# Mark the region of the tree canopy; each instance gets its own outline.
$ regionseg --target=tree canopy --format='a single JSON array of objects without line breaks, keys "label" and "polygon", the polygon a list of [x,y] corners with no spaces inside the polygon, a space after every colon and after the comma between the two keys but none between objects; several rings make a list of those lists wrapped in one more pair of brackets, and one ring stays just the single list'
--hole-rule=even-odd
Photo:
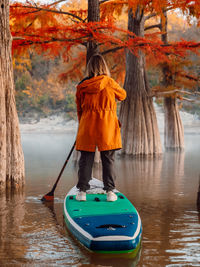
[{"label": "tree canopy", "polygon": [[[153,58],[155,63],[165,62],[171,60],[170,55],[181,57],[185,56],[188,50],[197,53],[200,43],[193,41],[188,41],[182,40],[170,42],[164,45],[160,38],[160,31],[146,32],[143,37],[135,35],[126,29],[126,25],[119,25],[118,20],[119,16],[123,13],[127,13],[128,9],[132,8],[133,12],[139,5],[145,16],[145,20],[155,17],[163,16],[164,10],[178,9],[190,20],[195,18],[197,24],[199,25],[199,9],[198,0],[194,1],[152,1],[148,0],[128,1],[110,0],[112,1],[100,1],[101,13],[101,17],[100,22],[87,22],[87,7],[85,1],[75,1],[67,3],[61,7],[57,7],[57,4],[63,1],[58,1],[50,5],[44,4],[35,4],[29,1],[24,4],[16,2],[10,6],[10,20],[11,30],[13,37],[13,53],[18,55],[25,54],[29,48],[34,46],[34,49],[39,53],[44,53],[52,58],[61,55],[66,62],[73,59],[74,55],[71,48],[80,46],[80,51],[79,60],[84,61],[85,48],[89,40],[93,40],[99,43],[100,52],[104,54],[121,50],[128,49],[137,56],[138,51],[142,51],[151,58],[151,63]],[[71,68],[68,74],[74,73]],[[149,27],[155,27],[154,24]],[[65,75],[62,78],[67,76],[71,75]]]},{"label": "tree canopy", "polygon": [[[198,81],[198,77],[191,73],[191,68],[189,74],[184,67],[190,64],[187,58],[189,51],[199,55],[199,51],[200,43],[194,40],[169,40],[166,44],[161,40],[162,30],[162,24],[164,24],[166,19],[164,12],[172,10],[181,13],[186,18],[188,23],[192,23],[199,26],[200,13],[199,0],[193,1],[182,1],[140,0],[134,1],[128,0],[124,1],[120,0],[100,1],[100,22],[87,22],[87,4],[85,0],[66,2],[62,7],[57,6],[65,1],[57,1],[52,4],[37,4],[32,1],[26,1],[26,3],[15,2],[10,7],[10,25],[13,38],[13,53],[16,58],[29,56],[30,48],[40,54],[44,54],[51,59],[61,56],[65,63],[69,63],[64,71],[59,75],[60,79],[66,82],[82,76],[86,60],[86,51],[87,43],[92,40],[98,43],[100,51],[103,55],[110,54],[109,59],[111,70],[118,81],[123,82],[125,73],[124,60],[124,50],[128,49],[137,56],[140,50],[146,55],[146,60],[147,64],[161,66],[166,63],[170,69],[170,73],[174,78],[174,86],[154,86],[152,95],[161,96],[173,95],[182,99],[183,93],[177,94],[178,90],[186,86],[188,88],[194,88]],[[144,36],[137,36],[127,28],[127,13],[130,8],[134,14],[139,5],[145,21]]]}]

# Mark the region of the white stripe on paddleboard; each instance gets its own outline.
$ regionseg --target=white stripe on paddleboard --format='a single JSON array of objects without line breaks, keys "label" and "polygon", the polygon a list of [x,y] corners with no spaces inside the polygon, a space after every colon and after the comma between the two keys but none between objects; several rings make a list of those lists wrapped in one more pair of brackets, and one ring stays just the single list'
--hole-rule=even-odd
[{"label": "white stripe on paddleboard", "polygon": [[82,234],[89,239],[92,240],[93,238],[89,233],[83,230],[80,226],[76,224],[72,218],[70,216],[67,211],[66,207],[65,203],[66,205],[66,199],[68,195],[65,197],[64,204],[64,208],[65,214],[69,222]]},{"label": "white stripe on paddleboard", "polygon": [[66,199],[68,195],[69,194],[67,194],[64,201],[64,208],[65,214],[68,220],[71,224],[74,227],[83,235],[87,238],[92,241],[111,241],[115,240],[116,241],[120,241],[131,240],[136,238],[140,231],[141,225],[141,220],[139,215],[137,211],[136,210],[138,217],[138,225],[135,233],[132,237],[122,236],[106,236],[98,237],[94,238],[94,237],[84,230],[77,224],[76,223],[70,216],[67,211],[66,206]]}]

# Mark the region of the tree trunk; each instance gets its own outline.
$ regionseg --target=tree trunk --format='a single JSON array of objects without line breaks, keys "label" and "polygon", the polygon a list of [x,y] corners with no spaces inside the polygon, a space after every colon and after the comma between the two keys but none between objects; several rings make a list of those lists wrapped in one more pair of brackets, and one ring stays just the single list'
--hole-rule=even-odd
[{"label": "tree trunk", "polygon": [[[197,209],[199,212],[200,213],[200,175],[199,178],[199,185],[197,195]],[[200,215],[200,214],[199,214],[199,215]]]},{"label": "tree trunk", "polygon": [[[122,125],[122,141],[123,145],[122,152],[123,154],[134,155],[149,155],[160,154],[162,153],[162,149],[155,111],[154,108],[146,72],[145,69],[145,62],[144,55],[140,51],[137,56],[133,55],[129,50],[126,54],[126,73],[124,87],[127,92],[127,97],[125,101],[121,104],[120,114],[120,118]],[[128,27],[129,31],[133,32],[138,36],[143,36],[144,30],[144,23],[143,14],[138,7],[134,17],[131,10],[129,12],[128,23]]]},{"label": "tree trunk", "polygon": [[169,97],[164,99],[165,120],[164,140],[165,148],[168,149],[179,150],[183,150],[184,148],[184,134],[182,122],[180,116],[176,98]]},{"label": "tree trunk", "polygon": [[[88,0],[88,22],[99,22],[100,20],[100,9],[99,0]],[[90,41],[88,42],[87,51],[87,63],[92,55],[99,52],[98,44],[94,41]],[[94,162],[99,163],[100,161],[100,154],[98,150],[96,149]]]},{"label": "tree trunk", "polygon": [[15,96],[13,73],[11,52],[12,38],[10,33],[9,24],[9,0],[0,0],[0,123],[1,121],[0,130],[0,188],[11,187],[18,187],[24,184],[24,159],[21,144],[18,118],[16,109]]},{"label": "tree trunk", "polygon": [[[165,121],[164,141],[165,147],[166,149],[179,150],[183,150],[184,148],[184,131],[181,119],[180,117],[179,110],[177,103],[176,98],[168,97],[164,98]],[[168,86],[173,85],[173,76],[167,63],[163,66],[162,70],[163,74],[163,80],[162,84],[167,87]],[[164,16],[161,17],[162,33],[161,37],[164,44],[168,44],[167,29],[167,12],[164,12]]]},{"label": "tree trunk", "polygon": [[[100,20],[100,13],[99,0],[88,0],[88,22],[99,22]],[[87,45],[87,63],[92,55],[98,52],[98,45],[97,43],[93,41],[89,41]]]},{"label": "tree trunk", "polygon": [[[99,0],[88,0],[88,22],[99,22],[100,20],[100,13]],[[87,45],[87,49],[86,64],[87,64],[91,56],[98,52],[99,51],[98,46],[98,45],[95,41],[91,40],[92,41],[89,41]],[[76,163],[79,160],[80,156],[80,152],[74,150],[73,159]],[[100,161],[100,154],[98,150],[96,149],[94,162],[99,163]]]}]

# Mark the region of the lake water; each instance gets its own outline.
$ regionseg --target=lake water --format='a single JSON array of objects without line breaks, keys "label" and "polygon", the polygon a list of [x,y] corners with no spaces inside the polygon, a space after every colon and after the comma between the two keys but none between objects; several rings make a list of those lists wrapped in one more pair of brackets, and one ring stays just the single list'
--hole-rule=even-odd
[{"label": "lake water", "polygon": [[[63,222],[62,207],[64,198],[69,189],[77,183],[77,167],[71,159],[56,189],[54,206],[45,205],[39,200],[42,196],[50,191],[73,143],[75,134],[22,134],[22,140],[26,163],[26,185],[24,191],[16,193],[9,192],[0,196],[0,266],[104,266],[117,266],[121,267],[132,266],[200,266],[200,216],[196,208],[196,201],[200,170],[200,135],[185,134],[185,153],[165,152],[160,159],[124,159],[116,158],[117,179],[116,184],[118,189],[128,197],[138,210],[142,219],[143,229],[142,246],[137,258],[133,260],[130,256],[120,257],[114,256],[106,257],[89,252],[76,241],[65,228]],[[101,168],[97,165],[94,171],[94,177],[101,178]]]}]

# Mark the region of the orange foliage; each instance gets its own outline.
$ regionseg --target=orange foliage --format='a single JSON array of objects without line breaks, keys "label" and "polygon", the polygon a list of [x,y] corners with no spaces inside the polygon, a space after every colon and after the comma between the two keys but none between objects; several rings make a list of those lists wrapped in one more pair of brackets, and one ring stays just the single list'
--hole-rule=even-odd
[{"label": "orange foliage", "polygon": [[[134,34],[116,26],[115,25],[113,20],[108,18],[113,18],[109,12],[114,13],[118,16],[122,11],[125,4],[132,8],[137,7],[138,4],[146,9],[146,12],[154,11],[161,12],[164,7],[167,7],[167,1],[159,0],[149,1],[151,0],[125,1],[113,0],[101,4],[103,21],[96,23],[88,23],[84,21],[86,15],[83,9],[72,11],[70,5],[64,9],[72,15],[80,16],[80,20],[78,21],[69,15],[38,10],[31,6],[18,3],[11,5],[11,13],[10,17],[11,23],[11,30],[14,37],[18,36],[19,38],[13,42],[13,51],[17,50],[18,53],[23,53],[25,48],[34,45],[38,53],[48,52],[48,55],[55,57],[62,53],[65,59],[68,60],[68,55],[72,47],[81,44],[85,45],[88,41],[92,39],[100,43],[106,47],[117,46],[130,49],[136,55],[139,49],[148,54],[153,53],[156,57],[162,61],[167,58],[165,54],[174,53],[184,57],[184,50],[189,49],[195,50],[195,44],[182,41],[173,45],[165,46],[159,41],[159,37],[155,37],[155,33],[146,35],[143,37],[134,36]],[[49,9],[47,5],[41,5],[41,8],[45,9]],[[128,40],[124,40],[124,35],[129,36]],[[52,11],[60,11],[53,7]],[[177,4],[175,0],[173,5]]]},{"label": "orange foliage", "polygon": [[[85,66],[86,45],[89,40],[94,40],[100,44],[100,51],[105,52],[106,50],[120,48],[122,49],[114,53],[118,53],[117,57],[109,56],[111,70],[119,81],[123,80],[125,71],[124,67],[124,58],[123,54],[125,49],[128,49],[137,56],[139,51],[143,51],[148,56],[146,60],[157,65],[166,61],[169,65],[171,60],[170,54],[172,57],[185,57],[188,50],[192,51],[197,53],[200,46],[200,43],[196,43],[192,41],[188,42],[182,40],[178,42],[172,42],[165,46],[160,39],[160,32],[152,32],[143,36],[145,37],[137,36],[125,29],[127,22],[127,14],[128,8],[132,8],[134,13],[138,6],[146,15],[155,14],[162,16],[164,10],[178,8],[189,18],[195,16],[199,24],[200,0],[174,0],[170,1],[164,0],[113,0],[101,4],[101,21],[97,23],[87,22],[87,10],[86,1],[72,1],[63,6],[59,9],[48,5],[31,6],[31,4],[14,3],[10,7],[10,25],[12,34],[14,38],[13,45],[13,53],[20,55],[25,54],[28,48],[33,47],[39,53],[45,53],[50,57],[56,57],[61,55],[66,63],[66,68],[60,76],[61,80],[74,80],[76,76],[80,77],[83,72],[83,66]],[[126,15],[126,23],[122,22]],[[83,49],[72,50],[76,47]],[[73,61],[73,65],[67,63]]]},{"label": "orange foliage", "polygon": [[102,5],[103,9],[109,16],[114,14],[116,12],[115,9],[116,5],[117,7],[118,12],[121,11],[124,6],[128,6],[128,8],[132,8],[134,14],[138,6],[147,14],[148,13],[150,14],[154,12],[158,14],[158,15],[162,15],[163,11],[163,10],[176,9],[178,8],[183,14],[187,16],[188,20],[189,22],[191,18],[191,17],[195,17],[197,20],[199,26],[200,20],[200,0],[173,0],[169,1],[165,0],[127,0],[123,1],[118,0],[114,0],[106,2]]}]

